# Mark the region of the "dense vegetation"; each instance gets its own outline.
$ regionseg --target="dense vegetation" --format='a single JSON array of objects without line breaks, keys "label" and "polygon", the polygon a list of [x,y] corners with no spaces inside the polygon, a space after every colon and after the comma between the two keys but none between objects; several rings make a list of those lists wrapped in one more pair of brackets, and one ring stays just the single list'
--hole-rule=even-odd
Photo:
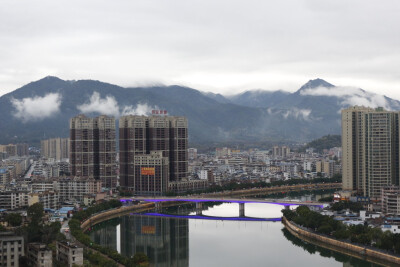
[{"label": "dense vegetation", "polygon": [[[48,245],[57,241],[65,240],[65,236],[60,232],[61,226],[61,222],[53,222],[49,224],[43,224],[43,218],[44,214],[43,205],[40,203],[35,203],[29,207],[27,211],[28,217],[30,221],[27,226],[20,227],[15,230],[16,233],[23,236],[28,243],[35,242],[39,242],[44,243]],[[13,223],[20,224],[18,216],[13,215],[10,219]]]},{"label": "dense vegetation", "polygon": [[[110,200],[110,201],[101,203],[84,210],[77,212],[69,222],[69,225],[71,233],[77,240],[86,246],[98,251],[101,253],[106,255],[110,258],[117,262],[129,267],[134,266],[148,266],[148,260],[146,255],[141,255],[131,258],[123,256],[113,249],[107,248],[93,242],[87,234],[82,231],[80,226],[82,221],[88,218],[94,214],[103,211],[111,209],[120,207],[122,205],[120,201],[116,200]],[[91,263],[100,266],[115,266],[115,263],[103,257],[102,258],[98,257],[100,254],[91,252],[87,249],[85,256]]]},{"label": "dense vegetation", "polygon": [[333,204],[332,203],[331,209],[335,211],[339,211],[347,209],[349,209],[354,212],[358,212],[363,209],[363,205],[362,204],[358,202],[340,201],[341,202],[337,202]]},{"label": "dense vegetation", "polygon": [[341,147],[341,136],[339,135],[327,135],[312,141],[306,144],[301,150],[301,151],[305,151],[305,149],[312,148],[316,149],[317,152],[321,152],[325,149],[329,149],[335,147]]},{"label": "dense vegetation", "polygon": [[21,225],[22,221],[22,216],[18,213],[8,213],[5,219],[8,223],[10,225],[14,227],[17,227]]},{"label": "dense vegetation", "polygon": [[355,225],[347,226],[340,222],[335,220],[330,216],[326,216],[316,212],[312,211],[306,206],[300,206],[295,210],[283,210],[282,212],[287,219],[301,226],[306,227],[318,233],[332,236],[339,240],[350,241],[354,243],[371,246],[400,254],[400,234],[393,234],[388,231],[382,232],[381,228],[375,228],[365,225]]}]

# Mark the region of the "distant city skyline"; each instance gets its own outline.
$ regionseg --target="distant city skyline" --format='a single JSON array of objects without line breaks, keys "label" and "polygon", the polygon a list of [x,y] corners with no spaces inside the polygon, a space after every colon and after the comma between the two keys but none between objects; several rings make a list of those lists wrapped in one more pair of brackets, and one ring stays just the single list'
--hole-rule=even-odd
[{"label": "distant city skyline", "polygon": [[392,0],[381,2],[366,0],[343,1],[293,0],[271,3],[259,0],[247,1],[167,1],[116,1],[59,1],[3,1],[0,16],[0,96],[19,88],[28,83],[50,75],[66,80],[93,79],[128,87],[143,86],[158,84],[187,86],[206,92],[233,94],[253,89],[295,91],[310,79],[321,78],[335,85],[356,87],[393,98],[400,99],[398,70],[400,66],[400,16],[400,2]]}]

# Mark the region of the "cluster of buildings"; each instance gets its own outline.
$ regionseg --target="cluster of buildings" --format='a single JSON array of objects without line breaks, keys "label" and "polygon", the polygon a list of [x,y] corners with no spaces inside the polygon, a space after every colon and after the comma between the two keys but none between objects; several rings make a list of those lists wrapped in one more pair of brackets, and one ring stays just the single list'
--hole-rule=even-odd
[{"label": "cluster of buildings", "polygon": [[[24,237],[18,236],[11,232],[0,232],[0,266],[26,266],[25,263],[29,266],[52,267],[53,265],[53,252],[45,244],[39,243],[30,243],[25,247]],[[73,243],[63,241],[61,242],[56,242],[56,259],[60,263],[70,267],[75,266],[83,266],[83,248]],[[26,257],[26,262],[20,264],[21,257]]]},{"label": "cluster of buildings", "polygon": [[[157,115],[149,116],[139,116],[131,115],[119,117],[119,134],[118,138],[119,150],[119,165],[116,159],[116,123],[114,118],[106,116],[100,116],[96,118],[89,118],[84,115],[79,115],[70,120],[70,153],[71,177],[93,178],[102,182],[103,187],[114,189],[119,185],[124,190],[140,195],[162,195],[169,191],[177,192],[206,187],[207,183],[203,181],[189,181],[188,176],[188,123],[186,117]],[[117,169],[119,173],[117,180]]]},{"label": "cluster of buildings", "polygon": [[16,144],[0,145],[0,160],[12,157],[19,157],[28,156],[29,154],[29,148],[28,144],[23,143],[21,144]]},{"label": "cluster of buildings", "polygon": [[189,156],[189,171],[190,175],[199,179],[218,184],[234,180],[241,181],[262,181],[267,182],[283,180],[304,178],[309,179],[320,177],[330,178],[337,174],[341,174],[341,148],[337,147],[318,153],[312,149],[308,149],[304,152],[292,152],[288,146],[275,146],[270,150],[265,150],[251,149],[246,151],[242,151],[225,147],[216,149],[215,153],[201,154],[193,147],[188,150]]},{"label": "cluster of buildings", "polygon": [[[42,203],[45,209],[58,209],[66,203],[87,204],[112,196],[117,187],[138,195],[162,195],[169,191],[180,192],[202,189],[208,186],[208,181],[201,179],[190,179],[188,171],[188,123],[186,117],[165,116],[164,114],[149,116],[124,116],[119,119],[119,136],[116,135],[116,121],[113,117],[105,116],[90,118],[82,114],[70,119],[70,138],[54,138],[41,141],[41,158],[36,158],[24,156],[16,156],[10,157],[0,162],[0,200],[1,208],[7,210],[14,210],[23,209],[37,202]],[[17,145],[6,145],[4,149],[13,150],[9,147],[17,148]],[[119,153],[117,153],[117,142],[119,146]]]}]

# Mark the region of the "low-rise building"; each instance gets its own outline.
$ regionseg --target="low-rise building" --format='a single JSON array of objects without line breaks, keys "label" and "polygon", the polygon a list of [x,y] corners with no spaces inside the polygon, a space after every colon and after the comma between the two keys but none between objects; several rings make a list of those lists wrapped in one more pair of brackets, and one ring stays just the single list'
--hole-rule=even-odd
[{"label": "low-rise building", "polygon": [[60,205],[59,198],[59,193],[56,191],[46,191],[42,192],[34,193],[29,194],[29,206],[30,206],[38,202],[43,204],[43,208],[48,209],[58,209]]},{"label": "low-rise building", "polygon": [[39,243],[29,243],[27,249],[27,256],[29,263],[31,266],[44,267],[52,267],[52,251],[49,249],[47,249],[45,244]]},{"label": "low-rise building", "polygon": [[58,188],[60,201],[75,201],[84,202],[84,196],[88,194],[95,194],[101,192],[102,184],[100,180],[96,180],[92,178],[84,178],[77,177],[73,178],[60,178],[58,181]]},{"label": "low-rise building", "polygon": [[385,214],[400,214],[400,187],[398,186],[386,186],[381,189],[381,204],[382,212]]},{"label": "low-rise building", "polygon": [[28,207],[29,197],[29,192],[27,191],[11,190],[6,189],[0,191],[0,207],[7,210],[11,210]]},{"label": "low-rise building", "polygon": [[193,191],[202,190],[208,187],[208,181],[206,180],[190,180],[188,181],[179,181],[169,182],[169,191],[177,193],[180,193],[189,191]]},{"label": "low-rise building", "polygon": [[2,167],[1,169],[0,167],[0,184],[6,185],[7,184],[10,182],[10,173],[7,168]]},{"label": "low-rise building", "polygon": [[57,256],[57,260],[67,264],[69,266],[67,267],[71,267],[75,264],[76,265],[83,265],[83,248],[79,247],[75,244],[70,242],[63,241],[61,242],[57,242],[57,247],[56,252]]},{"label": "low-rise building", "polygon": [[19,265],[19,258],[25,255],[24,250],[24,240],[22,236],[18,236],[11,232],[0,232],[0,266],[13,266],[18,267]]}]

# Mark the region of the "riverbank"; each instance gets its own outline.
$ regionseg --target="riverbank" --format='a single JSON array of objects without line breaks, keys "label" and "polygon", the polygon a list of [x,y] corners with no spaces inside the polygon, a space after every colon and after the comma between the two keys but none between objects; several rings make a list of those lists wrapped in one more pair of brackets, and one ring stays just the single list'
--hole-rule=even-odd
[{"label": "riverbank", "polygon": [[351,256],[368,261],[374,263],[392,267],[400,265],[400,258],[377,250],[371,247],[361,246],[353,244],[348,242],[342,241],[319,234],[315,233],[308,229],[299,226],[283,217],[282,222],[290,233],[304,241],[345,254]]}]

